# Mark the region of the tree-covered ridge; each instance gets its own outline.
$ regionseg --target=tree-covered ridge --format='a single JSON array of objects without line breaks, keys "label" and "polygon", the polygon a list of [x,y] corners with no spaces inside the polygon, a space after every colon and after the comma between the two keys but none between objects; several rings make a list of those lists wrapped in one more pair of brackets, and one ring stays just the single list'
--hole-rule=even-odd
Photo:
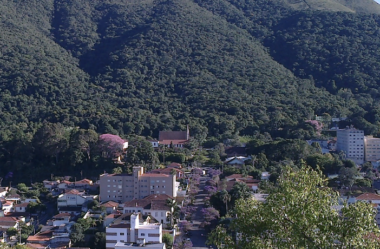
[{"label": "tree-covered ridge", "polygon": [[[0,40],[2,46],[0,88],[1,139],[8,140],[17,129],[34,133],[42,121],[60,122],[69,127],[90,128],[102,133],[150,135],[156,137],[159,130],[170,129],[184,129],[188,123],[195,135],[250,134],[258,130],[272,130],[296,125],[315,114],[328,113],[333,116],[350,116],[359,128],[365,128],[368,133],[377,132],[369,123],[376,121],[377,110],[366,113],[368,104],[362,100],[367,97],[369,87],[375,90],[377,73],[375,63],[377,56],[376,43],[377,16],[324,12],[296,12],[282,1],[246,0],[193,1],[189,0],[157,1],[46,0],[35,2],[2,0],[0,9],[2,34]],[[350,47],[345,45],[354,43],[362,50],[352,55],[348,61],[340,53],[333,65],[329,56],[317,49],[345,51]],[[316,33],[315,44],[296,42],[298,29],[303,31],[301,42],[306,39],[308,34]],[[370,108],[376,105],[377,92],[371,90]],[[340,30],[351,35],[337,34],[338,43],[333,41],[333,33]],[[333,75],[331,68],[338,67],[345,73]],[[331,91],[327,80],[335,80],[336,89]],[[355,68],[355,78],[343,71]],[[369,56],[370,64],[361,63],[363,56]],[[351,88],[353,93],[346,92],[343,88]],[[305,58],[300,57],[297,53],[306,53]],[[369,2],[363,1],[362,8]],[[295,62],[302,66],[295,67]],[[324,43],[325,35],[328,43]]]}]

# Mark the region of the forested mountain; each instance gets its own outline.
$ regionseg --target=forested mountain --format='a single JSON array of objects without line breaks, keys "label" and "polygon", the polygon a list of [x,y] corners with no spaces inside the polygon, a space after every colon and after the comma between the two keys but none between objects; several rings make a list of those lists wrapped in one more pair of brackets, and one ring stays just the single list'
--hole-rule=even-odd
[{"label": "forested mountain", "polygon": [[10,141],[19,133],[32,136],[45,120],[54,123],[61,123],[66,127],[91,128],[99,133],[130,134],[156,136],[160,129],[183,129],[189,123],[193,135],[204,137],[234,134],[249,135],[256,131],[272,131],[281,128],[291,129],[316,114],[327,113],[332,116],[348,116],[353,124],[369,133],[377,134],[380,122],[379,95],[379,39],[380,6],[371,0],[356,1],[350,0],[160,0],[45,0],[35,1],[15,0],[0,0],[0,134],[0,141]]}]

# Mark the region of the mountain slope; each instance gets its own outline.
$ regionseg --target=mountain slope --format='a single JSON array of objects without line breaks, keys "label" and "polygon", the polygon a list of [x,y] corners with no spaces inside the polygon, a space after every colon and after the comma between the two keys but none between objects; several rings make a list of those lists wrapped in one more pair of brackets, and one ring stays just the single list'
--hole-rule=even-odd
[{"label": "mountain slope", "polygon": [[[362,109],[369,107],[356,95],[349,99],[338,91],[344,88],[359,89],[354,94],[364,94],[377,87],[377,70],[368,71],[365,77],[369,81],[362,83],[359,76],[348,82],[350,74],[335,77],[333,67],[342,67],[342,71],[355,67],[361,76],[367,65],[358,62],[362,56],[351,56],[343,62],[330,62],[330,58],[317,48],[328,46],[327,50],[336,50],[340,45],[331,38],[337,27],[346,25],[339,30],[344,33],[354,31],[351,38],[347,35],[338,34],[340,42],[346,38],[344,48],[355,42],[364,48],[362,55],[371,58],[371,68],[376,68],[377,51],[373,49],[379,42],[376,38],[373,44],[369,46],[371,37],[376,37],[377,21],[373,21],[374,29],[364,29],[358,24],[362,21],[366,26],[378,17],[351,13],[340,13],[313,11],[294,11],[296,1],[264,0],[179,0],[159,1],[145,0],[139,1],[113,0],[109,1],[93,0],[51,0],[23,2],[0,0],[1,29],[0,42],[2,47],[0,86],[0,134],[3,139],[11,136],[14,124],[34,130],[44,120],[95,129],[99,132],[126,134],[139,134],[156,136],[159,129],[184,129],[188,123],[194,135],[251,134],[256,131],[271,131],[296,125],[314,114],[328,113],[333,116],[360,115],[364,127],[378,112],[369,115]],[[365,9],[365,5],[355,5],[347,0],[334,6],[351,6]],[[335,80],[336,89],[332,91],[326,83],[330,78]],[[310,36],[318,37],[307,43],[296,40],[299,33],[304,41]],[[339,3],[334,0],[313,2],[320,5]],[[373,106],[377,103],[377,95],[372,90]],[[311,58],[302,57],[298,53],[314,54]],[[318,67],[329,72],[319,72]],[[326,35],[328,43],[323,43]],[[313,44],[312,49],[306,44]]]}]

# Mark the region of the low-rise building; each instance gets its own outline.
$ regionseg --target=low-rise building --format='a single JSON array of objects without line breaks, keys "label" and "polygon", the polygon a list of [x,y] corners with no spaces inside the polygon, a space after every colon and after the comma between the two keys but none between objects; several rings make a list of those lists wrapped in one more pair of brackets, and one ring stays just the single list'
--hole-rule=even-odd
[{"label": "low-rise building", "polygon": [[133,213],[138,212],[145,215],[150,215],[156,220],[163,224],[170,223],[169,217],[172,210],[167,204],[167,201],[170,200],[174,202],[174,198],[164,194],[157,195],[150,195],[140,200],[133,200],[123,203],[123,213]]},{"label": "low-rise building", "polygon": [[27,202],[23,202],[25,203],[22,203],[14,205],[14,208],[15,212],[27,212],[27,206],[30,204]]},{"label": "low-rise building", "polygon": [[47,224],[50,226],[60,226],[60,225],[69,223],[71,220],[72,215],[69,213],[61,213],[52,217],[52,219],[47,221]]},{"label": "low-rise building", "polygon": [[94,195],[84,195],[86,194],[75,189],[71,189],[65,193],[58,196],[57,202],[58,208],[59,209],[62,207],[76,207],[81,206],[87,202],[95,199],[97,197]]},{"label": "low-rise building", "polygon": [[119,205],[119,203],[112,201],[108,201],[100,205],[101,207],[105,208],[107,214],[110,214],[114,212],[118,209]]},{"label": "low-rise building", "polygon": [[0,187],[0,198],[3,197],[5,197],[8,192],[8,189],[10,188],[6,187]]},{"label": "low-rise building", "polygon": [[134,213],[130,215],[130,223],[119,222],[115,222],[110,225],[106,228],[106,249],[113,249],[118,242],[122,242],[123,243],[127,242],[143,244],[150,243],[156,244],[158,243],[162,243],[162,224],[151,224],[140,220],[142,219],[142,215],[139,213]]}]

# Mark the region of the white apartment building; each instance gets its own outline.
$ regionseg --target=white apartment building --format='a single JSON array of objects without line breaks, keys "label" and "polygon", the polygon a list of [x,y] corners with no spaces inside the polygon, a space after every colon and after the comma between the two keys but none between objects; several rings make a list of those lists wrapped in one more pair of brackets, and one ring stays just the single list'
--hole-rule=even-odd
[{"label": "white apartment building", "polygon": [[166,194],[172,197],[176,197],[178,189],[176,182],[176,175],[169,174],[149,173],[144,173],[144,167],[133,167],[133,174],[104,174],[100,175],[99,186],[100,184],[100,199],[102,202],[107,201],[115,201],[120,203],[136,199],[141,199],[152,194]]},{"label": "white apartment building", "polygon": [[365,136],[364,140],[365,142],[365,161],[374,162],[380,160],[380,138],[375,138],[372,136]]},{"label": "white apartment building", "polygon": [[346,159],[349,159],[353,161],[358,164],[362,164],[364,161],[364,131],[355,129],[356,128],[345,128],[347,129],[343,129],[337,130],[337,149],[338,151],[342,151],[346,154]]},{"label": "white apartment building", "polygon": [[119,242],[128,242],[141,244],[150,243],[162,243],[162,224],[152,224],[145,222],[140,223],[141,213],[135,213],[130,216],[130,222],[128,223],[121,219],[116,221],[110,225],[106,229],[106,249],[114,249],[116,244]]}]

